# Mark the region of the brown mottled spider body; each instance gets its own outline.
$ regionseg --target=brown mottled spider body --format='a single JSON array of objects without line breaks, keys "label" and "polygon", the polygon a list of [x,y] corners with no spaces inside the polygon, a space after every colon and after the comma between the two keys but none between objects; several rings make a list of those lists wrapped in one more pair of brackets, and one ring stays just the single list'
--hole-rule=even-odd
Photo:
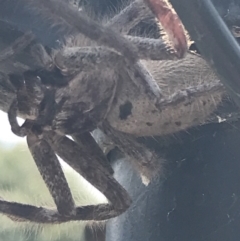
[{"label": "brown mottled spider body", "polygon": [[[37,71],[25,71],[21,74],[9,74],[9,79],[16,92],[16,98],[12,103],[9,109],[8,115],[12,130],[16,135],[27,136],[27,143],[36,164],[57,206],[57,210],[54,210],[1,200],[0,205],[1,212],[16,220],[44,223],[59,223],[74,220],[105,220],[119,215],[129,207],[131,200],[126,192],[112,176],[112,170],[106,159],[89,132],[99,126],[118,145],[122,147],[125,153],[138,162],[137,167],[150,177],[156,168],[161,164],[155,154],[145,149],[130,136],[123,133],[119,136],[106,119],[119,93],[119,89],[124,82],[131,82],[133,86],[146,96],[147,100],[160,109],[161,90],[145,67],[139,62],[139,58],[175,59],[177,54],[161,40],[151,40],[146,38],[130,37],[124,37],[112,29],[117,25],[118,21],[101,25],[89,19],[63,2],[54,5],[54,1],[26,1],[21,2],[27,4],[41,14],[46,15],[63,24],[68,24],[92,40],[88,44],[71,47],[66,46],[50,55],[46,51],[44,47],[38,44],[32,44],[32,54],[40,67]],[[76,208],[69,188],[55,153],[57,154],[87,180],[91,183],[108,198],[110,204],[90,205]],[[33,39],[31,34],[27,33],[2,52],[2,62],[25,48]],[[151,14],[144,2],[136,1],[135,5],[146,15]],[[18,125],[16,118],[17,112],[24,113],[26,120],[22,126]],[[89,150],[88,144],[97,151],[92,154]],[[173,40],[176,29],[171,30]],[[66,135],[71,135],[75,141],[70,140]],[[117,17],[123,18],[124,12]],[[130,19],[128,25],[133,24]],[[52,77],[58,80],[52,81]],[[80,37],[76,36],[77,42]],[[31,106],[26,104],[32,102]],[[184,54],[184,49],[180,55]],[[129,148],[133,144],[133,149]]]},{"label": "brown mottled spider body", "polygon": [[[112,176],[113,172],[104,155],[89,132],[98,127],[125,153],[143,176],[150,179],[160,171],[162,160],[151,151],[135,141],[134,136],[152,135],[155,131],[166,134],[181,130],[205,120],[221,100],[224,90],[219,80],[208,82],[208,77],[215,80],[215,76],[202,59],[198,58],[205,69],[202,80],[189,84],[186,77],[184,89],[181,81],[181,88],[170,86],[174,89],[168,90],[163,86],[164,92],[161,91],[161,81],[167,77],[167,72],[177,74],[177,69],[173,66],[179,62],[171,60],[176,59],[176,54],[163,40],[129,36],[122,37],[140,20],[153,15],[146,5],[141,1],[136,1],[118,15],[104,25],[100,25],[88,19],[75,10],[68,9],[66,5],[60,3],[55,10],[51,1],[40,0],[33,3],[44,13],[57,21],[71,26],[92,40],[78,35],[74,36],[71,42],[61,49],[49,54],[42,45],[33,44],[32,53],[39,67],[35,70],[27,70],[20,74],[9,74],[8,77],[16,92],[16,98],[11,105],[8,113],[13,132],[20,136],[26,136],[29,148],[41,174],[57,206],[57,210],[50,209],[0,200],[0,212],[5,214],[14,219],[42,223],[59,223],[74,220],[105,220],[119,215],[129,207],[131,200],[127,193]],[[59,156],[99,190],[108,198],[110,204],[90,205],[76,208],[71,193],[55,153]],[[2,56],[1,62],[25,47],[20,44],[19,38]],[[185,117],[190,105],[195,112],[194,105],[200,109],[204,106],[204,114],[197,112],[189,117]],[[166,70],[161,73],[159,82],[153,70],[157,68],[158,63]],[[26,120],[21,128],[16,121],[17,113],[24,116]],[[138,12],[137,19],[128,18],[128,22],[122,21],[134,10]],[[186,73],[194,55],[187,54]],[[21,38],[29,43],[32,39],[32,35],[27,33]],[[182,41],[177,41],[176,49],[184,45]],[[169,27],[174,39],[174,28]],[[122,34],[117,34],[113,29],[119,30]],[[74,141],[65,136],[70,134]],[[25,1],[31,5],[33,1]]]}]

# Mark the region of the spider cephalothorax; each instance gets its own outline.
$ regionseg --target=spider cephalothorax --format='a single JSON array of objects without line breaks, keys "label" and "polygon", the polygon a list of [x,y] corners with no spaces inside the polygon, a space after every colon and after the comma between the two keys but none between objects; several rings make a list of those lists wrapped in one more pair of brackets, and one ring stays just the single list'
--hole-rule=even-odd
[{"label": "spider cephalothorax", "polygon": [[[180,31],[180,36],[175,35],[176,15],[171,24],[162,21],[164,26],[175,39],[173,49],[160,39],[152,39],[127,35],[132,28],[143,18],[155,17],[143,1],[138,0],[134,2],[122,12],[105,24],[98,24],[90,20],[61,2],[55,10],[51,1],[39,1],[34,2],[37,8],[41,9],[40,14],[44,14],[59,22],[64,26],[72,27],[73,39],[60,49],[48,51],[34,40],[32,33],[26,33],[3,52],[0,62],[21,51],[28,45],[30,56],[34,59],[35,69],[29,69],[16,73],[7,73],[5,77],[10,80],[16,95],[8,111],[9,119],[13,132],[20,136],[26,136],[29,148],[41,174],[57,206],[57,210],[52,210],[39,207],[0,200],[0,211],[13,219],[44,223],[59,223],[74,220],[105,220],[119,215],[129,207],[131,201],[127,193],[112,176],[113,171],[102,151],[97,145],[90,132],[99,127],[110,139],[117,146],[126,154],[142,175],[149,179],[161,171],[162,160],[135,140],[134,136],[141,136],[157,134],[170,134],[193,125],[201,123],[213,111],[221,100],[224,93],[224,89],[212,71],[202,59],[193,54],[187,54],[185,63],[173,60],[184,55],[186,49],[184,32]],[[105,195],[111,203],[92,206],[75,207],[72,196],[55,153],[71,166]],[[147,2],[161,21],[158,7],[164,7],[167,15],[171,17],[172,12],[161,0],[156,8],[156,0]],[[198,60],[201,67],[197,80],[192,78],[197,74],[190,68]],[[17,114],[27,119],[23,125],[19,126],[16,120]],[[184,69],[185,75],[178,75],[180,69]],[[135,13],[136,18],[129,18],[131,13]],[[33,5],[32,1],[22,0],[28,4]],[[73,140],[69,139],[66,135],[71,135]],[[169,86],[163,85],[164,80]],[[86,36],[79,35],[79,31]]]}]

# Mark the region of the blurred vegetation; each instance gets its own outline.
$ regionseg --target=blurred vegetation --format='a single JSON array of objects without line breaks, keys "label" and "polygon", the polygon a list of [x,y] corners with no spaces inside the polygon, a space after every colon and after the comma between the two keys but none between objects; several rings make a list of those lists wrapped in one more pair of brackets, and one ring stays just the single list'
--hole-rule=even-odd
[{"label": "blurred vegetation", "polygon": [[[54,203],[41,177],[25,143],[6,148],[0,142],[0,196],[6,200],[13,201],[41,206],[55,207]],[[79,222],[74,222],[58,225],[40,225],[23,222],[15,222],[11,220],[6,216],[0,215],[0,241],[45,241],[49,240],[54,241],[84,241],[84,228],[87,223]],[[68,166],[63,165],[65,174],[77,205],[83,205],[101,203],[106,202],[105,197],[89,184]]]}]

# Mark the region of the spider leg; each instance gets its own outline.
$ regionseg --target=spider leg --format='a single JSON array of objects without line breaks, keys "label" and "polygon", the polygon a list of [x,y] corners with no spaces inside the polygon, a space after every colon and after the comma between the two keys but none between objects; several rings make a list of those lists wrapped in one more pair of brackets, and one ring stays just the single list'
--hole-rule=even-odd
[{"label": "spider leg", "polygon": [[0,63],[2,61],[4,61],[13,56],[13,55],[18,53],[25,49],[34,39],[35,38],[33,34],[31,32],[27,32],[20,37],[16,39],[13,43],[1,51],[0,59]]},{"label": "spider leg", "polygon": [[[5,214],[11,218],[22,221],[30,221],[40,223],[56,223],[67,222],[73,220],[105,220],[119,215],[125,211],[131,204],[131,200],[126,192],[109,173],[109,171],[95,159],[88,155],[88,152],[81,148],[73,141],[66,137],[61,136],[53,132],[43,132],[43,138],[40,138],[31,131],[27,137],[28,145],[33,157],[42,176],[58,208],[58,211],[30,205],[12,202],[8,202],[4,200],[0,199],[0,212]],[[53,151],[53,150],[80,174],[104,194],[112,204],[91,205],[87,206],[74,208],[74,202],[60,165]],[[16,117],[16,109],[12,108],[11,111],[12,111],[11,115]],[[79,156],[82,156],[82,160],[79,162]]]},{"label": "spider leg", "polygon": [[39,66],[41,66],[45,69],[43,70],[51,71],[53,68],[53,61],[51,57],[47,52],[45,48],[44,48],[42,44],[34,44],[31,48],[31,53],[34,57],[34,59],[38,62]]},{"label": "spider leg", "polygon": [[52,196],[57,207],[57,209],[60,215],[67,216],[71,217],[71,216],[75,215],[75,205],[70,190],[63,172],[59,162],[54,152],[51,147],[48,143],[44,138],[40,138],[32,132],[27,135],[27,141],[29,149],[32,155],[40,173],[48,188]]},{"label": "spider leg", "polygon": [[[140,0],[136,0],[124,9],[117,15],[109,21],[106,25],[114,28],[119,30],[122,34],[126,34],[142,20],[151,18],[155,20],[155,14],[160,19],[162,19],[165,29],[168,30],[165,18],[163,17],[168,14],[177,23],[169,25],[171,26],[170,38],[174,34],[175,34],[172,38],[178,34],[180,35],[180,41],[178,49],[182,48],[184,53],[187,49],[187,42],[184,32],[181,28],[181,23],[177,16],[171,13],[168,7],[167,9],[165,4],[161,3],[160,6],[163,4],[163,9],[165,9],[166,13],[164,11],[160,12],[159,7],[153,0],[148,0],[149,3],[146,4],[146,1]],[[145,38],[141,37],[125,36],[127,38],[137,47],[138,53],[139,58],[144,59],[146,58],[154,60],[166,60],[177,59],[175,50],[168,44],[162,39],[155,39]],[[178,30],[172,29],[174,27]],[[154,10],[152,11],[150,9],[150,8]]]},{"label": "spider leg", "polygon": [[[34,121],[26,120],[20,128],[16,118],[17,112],[17,102],[18,101],[14,100],[8,112],[9,122],[14,133],[19,136],[27,136],[27,141],[29,149],[34,159],[39,171],[43,178],[53,198],[58,209],[59,213],[68,216],[72,216],[75,212],[75,207],[73,199],[69,188],[63,172],[61,168],[60,164],[56,156],[51,148],[47,142],[43,139],[38,137],[39,136],[33,132],[39,132],[39,126],[34,125]],[[10,214],[14,216],[14,213]]]},{"label": "spider leg", "polygon": [[164,0],[136,0],[127,7],[106,24],[106,26],[110,26],[118,29],[121,33],[126,34],[142,20],[149,18],[155,18],[155,15],[166,32],[176,51],[175,53],[179,58],[183,57],[187,50],[188,45],[187,44],[187,40],[184,28],[180,20],[175,12],[168,3]]},{"label": "spider leg", "polygon": [[[89,156],[88,152],[77,145],[75,142],[64,136],[61,136],[53,132],[48,132],[45,136],[47,141],[48,141],[56,153],[67,163],[82,176],[93,185],[107,197],[111,204],[89,205],[91,206],[81,207],[77,208],[77,213],[74,219],[77,220],[83,218],[82,215],[84,214],[84,220],[103,220],[111,218],[119,215],[128,209],[127,208],[131,205],[131,200],[126,191],[109,173],[110,172],[95,159],[92,159],[91,155]],[[78,160],[80,156],[81,160]]]},{"label": "spider leg", "polygon": [[111,28],[100,24],[92,20],[86,16],[82,14],[74,8],[70,7],[70,5],[63,1],[49,0],[39,0],[34,2],[40,9],[40,13],[42,9],[46,15],[47,14],[57,22],[64,22],[73,27],[86,36],[91,39],[99,43],[114,49],[118,51],[125,57],[127,62],[134,63],[137,61],[138,57],[137,51],[131,43],[125,38],[120,34],[115,31]]},{"label": "spider leg", "polygon": [[180,19],[172,7],[168,2],[167,0],[145,0],[145,1],[154,14],[158,19],[166,33],[176,52],[176,55],[180,58],[184,57],[188,48],[186,32]]},{"label": "spider leg", "polygon": [[86,133],[76,134],[72,135],[72,136],[74,140],[80,147],[80,148],[88,151],[89,155],[91,155],[91,159],[95,159],[99,161],[99,162],[105,170],[109,172],[109,173],[111,176],[114,172],[109,162],[104,154],[102,150],[98,145],[93,137],[90,132],[84,132]]},{"label": "spider leg", "polygon": [[10,106],[8,113],[8,118],[11,128],[12,132],[16,135],[20,137],[25,137],[27,135],[28,131],[29,130],[25,128],[23,124],[23,126],[19,126],[19,125],[16,118],[17,114],[17,101],[15,98]]},{"label": "spider leg", "polygon": [[119,31],[123,34],[128,34],[130,30],[136,26],[141,20],[149,19],[150,18],[154,19],[155,17],[151,10],[150,9],[143,0],[137,0],[133,2],[130,5],[123,9],[120,13],[113,17],[110,21],[106,23],[106,25],[118,30]]},{"label": "spider leg", "polygon": [[172,47],[168,44],[162,39],[145,38],[141,37],[126,36],[136,47],[138,50],[139,57],[142,59],[159,60],[177,60],[176,54]]},{"label": "spider leg", "polygon": [[39,106],[44,96],[44,87],[41,83],[40,79],[36,76],[34,75],[24,74],[24,76],[17,75],[13,74],[12,74],[10,75],[9,76],[9,80],[16,92],[16,99],[15,108],[14,106],[16,113],[18,110],[18,114],[23,114],[24,117],[25,115],[25,119],[29,119],[33,120],[36,119],[39,113]]},{"label": "spider leg", "polygon": [[163,164],[164,160],[160,157],[157,156],[155,152],[148,149],[143,145],[137,142],[135,137],[116,130],[110,126],[110,124],[106,121],[104,121],[101,127],[101,129],[122,152],[127,156],[129,160],[132,164],[139,172],[142,178],[143,182],[147,184],[157,175],[161,176],[163,172]]}]

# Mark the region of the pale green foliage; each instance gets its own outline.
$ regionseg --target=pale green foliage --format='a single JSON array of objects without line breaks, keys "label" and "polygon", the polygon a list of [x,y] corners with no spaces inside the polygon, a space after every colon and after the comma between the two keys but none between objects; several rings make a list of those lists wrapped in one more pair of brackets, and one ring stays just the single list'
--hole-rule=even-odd
[{"label": "pale green foliage", "polygon": [[[2,148],[0,143],[0,196],[6,200],[18,202],[51,207],[55,206],[51,197],[41,177],[26,145],[27,144],[20,144],[12,148]],[[4,240],[9,241],[13,240],[18,241],[27,240],[31,241],[62,240],[74,241],[79,240],[84,240],[84,233],[83,233],[86,223],[80,222],[72,222],[67,224],[55,225],[41,225],[26,223],[17,223],[2,215],[0,215],[0,241]],[[65,174],[77,205],[83,205],[101,203],[107,202],[106,201],[105,197],[88,183],[68,166],[63,165]]]}]

